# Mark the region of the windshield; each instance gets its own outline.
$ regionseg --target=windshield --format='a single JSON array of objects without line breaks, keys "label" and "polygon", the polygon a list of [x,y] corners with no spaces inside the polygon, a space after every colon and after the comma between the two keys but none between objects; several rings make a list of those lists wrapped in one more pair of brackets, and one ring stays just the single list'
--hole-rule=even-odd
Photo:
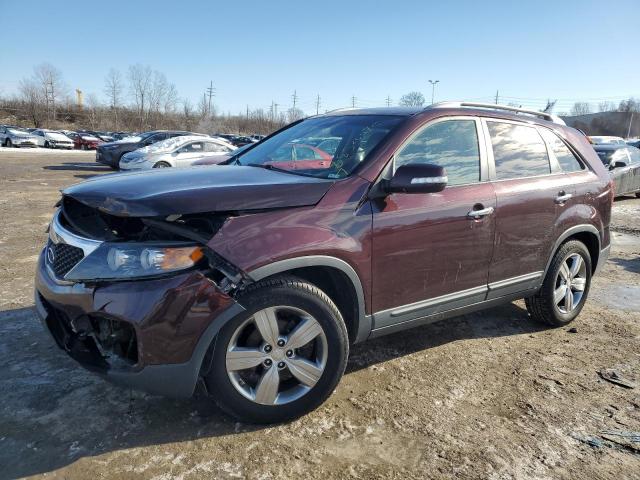
[{"label": "windshield", "polygon": [[28,132],[23,130],[17,129],[9,129],[10,133],[16,135],[24,134],[28,134]]},{"label": "windshield", "polygon": [[404,119],[400,116],[364,115],[345,115],[310,118],[287,129],[255,146],[246,152],[236,157],[236,162],[241,165],[251,165],[270,166],[301,174],[310,175],[322,178],[343,178],[349,175],[366,157],[371,150],[395,127]]}]

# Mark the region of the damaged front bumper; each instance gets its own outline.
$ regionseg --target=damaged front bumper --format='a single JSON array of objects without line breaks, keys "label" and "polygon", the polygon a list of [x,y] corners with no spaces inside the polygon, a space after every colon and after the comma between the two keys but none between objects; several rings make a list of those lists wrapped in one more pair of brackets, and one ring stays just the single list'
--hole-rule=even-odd
[{"label": "damaged front bumper", "polygon": [[244,309],[217,286],[215,282],[198,271],[191,271],[159,279],[115,282],[90,285],[79,283],[71,284],[57,280],[46,265],[43,249],[38,262],[35,285],[35,304],[40,318],[59,346],[84,367],[115,383],[157,394],[175,397],[190,397],[193,393],[207,352],[220,328]]}]

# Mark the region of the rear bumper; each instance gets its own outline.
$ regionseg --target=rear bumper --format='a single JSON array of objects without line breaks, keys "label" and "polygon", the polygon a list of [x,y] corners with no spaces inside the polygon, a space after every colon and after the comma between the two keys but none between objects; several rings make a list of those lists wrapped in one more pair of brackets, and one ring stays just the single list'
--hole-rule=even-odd
[{"label": "rear bumper", "polygon": [[[188,397],[193,394],[205,355],[215,335],[225,323],[244,309],[219,289],[211,280],[196,271],[162,279],[114,283],[97,286],[89,286],[82,284],[62,284],[51,276],[41,253],[38,263],[35,285],[35,306],[44,326],[51,334],[58,346],[85,368],[117,384],[171,397]],[[102,320],[134,330],[135,355],[124,357],[121,350],[109,350],[99,339],[95,325]],[[114,328],[114,335],[120,335]]]}]

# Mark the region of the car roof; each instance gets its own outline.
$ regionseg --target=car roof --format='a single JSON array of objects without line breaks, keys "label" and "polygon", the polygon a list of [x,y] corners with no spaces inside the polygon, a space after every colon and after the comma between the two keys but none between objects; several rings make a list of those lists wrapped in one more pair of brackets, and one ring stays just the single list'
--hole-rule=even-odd
[{"label": "car roof", "polygon": [[407,116],[411,116],[424,110],[424,107],[376,107],[372,108],[346,108],[334,110],[318,115],[319,117],[326,116],[362,115],[386,115]]}]

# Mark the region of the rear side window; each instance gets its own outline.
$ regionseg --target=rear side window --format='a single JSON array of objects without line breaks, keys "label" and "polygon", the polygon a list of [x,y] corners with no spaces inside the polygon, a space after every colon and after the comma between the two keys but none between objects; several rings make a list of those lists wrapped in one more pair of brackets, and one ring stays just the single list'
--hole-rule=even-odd
[{"label": "rear side window", "polygon": [[551,174],[550,165],[545,144],[535,128],[527,126],[492,121],[488,121],[487,124],[492,144],[495,163],[496,176],[499,180]]},{"label": "rear side window", "polygon": [[583,166],[563,141],[554,133],[545,129],[541,129],[541,134],[547,143],[557,159],[563,171],[568,172],[583,171]]},{"label": "rear side window", "polygon": [[396,156],[395,161],[396,168],[405,164],[415,163],[434,164],[445,168],[447,173],[449,185],[458,185],[478,182],[480,178],[480,161],[477,130],[475,120],[447,120],[427,126],[403,147]]}]

